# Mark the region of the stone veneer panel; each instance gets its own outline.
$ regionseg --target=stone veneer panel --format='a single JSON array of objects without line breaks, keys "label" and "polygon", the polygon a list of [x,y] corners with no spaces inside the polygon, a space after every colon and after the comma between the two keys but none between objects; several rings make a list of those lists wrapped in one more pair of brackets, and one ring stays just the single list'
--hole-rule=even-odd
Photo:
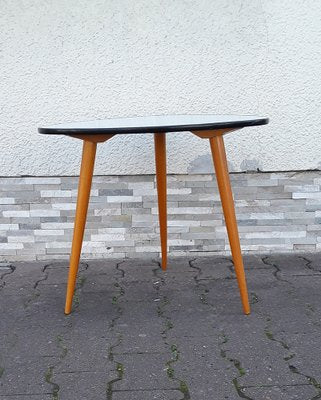
[{"label": "stone veneer panel", "polygon": [[[321,249],[321,190],[321,171],[296,172],[231,174],[242,248],[244,252],[297,251],[316,251]],[[0,261],[33,260],[68,258],[70,252],[76,203],[78,177],[24,177],[18,178],[0,178]],[[83,258],[128,257],[157,257],[160,251],[157,203],[157,195],[155,187],[155,177],[151,175],[137,176],[94,176],[82,253]],[[215,176],[210,174],[196,175],[168,175],[168,243],[170,255],[207,255],[213,253],[229,254],[229,246]]]}]

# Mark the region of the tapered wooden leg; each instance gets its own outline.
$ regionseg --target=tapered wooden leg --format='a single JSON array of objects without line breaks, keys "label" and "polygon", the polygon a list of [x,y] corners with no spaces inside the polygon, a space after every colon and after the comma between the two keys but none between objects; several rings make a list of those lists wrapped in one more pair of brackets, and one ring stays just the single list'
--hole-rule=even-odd
[{"label": "tapered wooden leg", "polygon": [[210,137],[210,142],[214,165],[215,167],[217,181],[221,199],[230,245],[236,274],[240,292],[244,313],[249,315],[250,311],[246,281],[242,257],[238,231],[234,205],[233,197],[230,183],[223,136]]},{"label": "tapered wooden leg", "polygon": [[166,176],[166,133],[155,133],[154,136],[155,152],[156,174],[157,185],[158,201],[159,216],[160,234],[161,245],[162,259],[162,269],[166,271],[167,263],[167,199]]},{"label": "tapered wooden leg", "polygon": [[97,143],[87,140],[83,140],[83,152],[82,159],[79,182],[77,203],[72,246],[68,279],[65,309],[65,314],[69,314],[71,312],[73,296],[75,287],[78,268],[82,245],[87,213],[90,193],[92,180]]}]

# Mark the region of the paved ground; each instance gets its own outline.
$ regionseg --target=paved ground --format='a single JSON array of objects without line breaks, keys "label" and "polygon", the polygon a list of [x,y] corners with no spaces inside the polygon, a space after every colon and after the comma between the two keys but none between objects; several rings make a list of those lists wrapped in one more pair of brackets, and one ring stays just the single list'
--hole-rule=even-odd
[{"label": "paved ground", "polygon": [[66,263],[19,263],[9,266],[1,265],[0,302],[1,306],[0,333],[0,399],[17,400],[77,399],[136,400],[174,400],[189,399],[198,400],[245,399],[266,400],[301,399],[321,400],[321,254],[307,254],[292,256],[245,256],[249,290],[251,294],[252,312],[250,316],[242,315],[236,282],[229,257],[219,257],[170,260],[167,274],[161,271],[156,261],[133,260],[127,261],[96,261],[81,264],[73,314],[64,317],[63,311],[67,270]]}]

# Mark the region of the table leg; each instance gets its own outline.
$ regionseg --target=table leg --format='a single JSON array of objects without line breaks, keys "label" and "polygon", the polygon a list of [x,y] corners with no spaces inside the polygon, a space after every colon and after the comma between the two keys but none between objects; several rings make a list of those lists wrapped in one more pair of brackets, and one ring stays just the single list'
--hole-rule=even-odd
[{"label": "table leg", "polygon": [[250,311],[246,281],[242,257],[238,231],[233,198],[230,182],[227,163],[224,143],[223,136],[214,136],[209,139],[212,153],[221,200],[229,239],[231,250],[233,260],[241,297],[244,313],[249,315]]},{"label": "table leg", "polygon": [[83,150],[82,159],[79,182],[77,203],[73,237],[69,271],[65,307],[65,314],[69,314],[71,312],[72,302],[76,281],[82,245],[87,213],[94,166],[97,143],[87,140],[83,140]]},{"label": "table leg", "polygon": [[167,200],[166,177],[166,133],[155,133],[154,136],[155,152],[156,174],[157,185],[158,201],[159,218],[160,232],[161,248],[162,258],[162,269],[166,271],[167,263]]}]

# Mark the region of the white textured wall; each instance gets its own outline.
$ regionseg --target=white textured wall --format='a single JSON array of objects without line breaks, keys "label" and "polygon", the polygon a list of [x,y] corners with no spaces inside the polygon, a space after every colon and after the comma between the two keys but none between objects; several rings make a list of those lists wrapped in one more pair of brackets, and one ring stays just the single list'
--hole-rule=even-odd
[{"label": "white textured wall", "polygon": [[[283,170],[320,168],[321,161],[321,2],[317,0],[193,0],[108,0],[0,0],[0,175],[69,175],[78,173],[81,144],[76,140],[60,137],[45,137],[37,134],[37,125],[67,121],[120,116],[173,113],[258,113],[270,115],[271,121],[268,127],[248,128],[229,135],[226,139],[231,169],[236,170],[259,168],[263,170]],[[99,174],[124,174],[149,173],[154,170],[152,135],[119,137],[99,146],[95,171]],[[208,143],[187,133],[168,135],[168,170],[176,173],[207,171],[210,165]]]}]

